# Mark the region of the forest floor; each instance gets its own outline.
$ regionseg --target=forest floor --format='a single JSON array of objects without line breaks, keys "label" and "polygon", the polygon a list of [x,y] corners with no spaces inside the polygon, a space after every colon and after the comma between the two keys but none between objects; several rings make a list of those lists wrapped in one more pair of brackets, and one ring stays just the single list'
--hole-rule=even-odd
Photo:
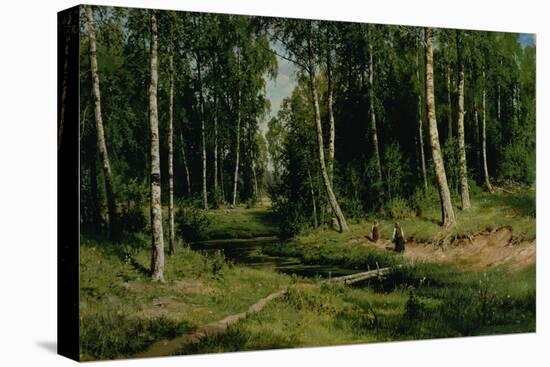
[{"label": "forest floor", "polygon": [[[285,294],[265,304],[261,312],[246,315],[219,334],[201,337],[199,342],[170,350],[170,354],[186,354],[314,346],[506,333],[531,332],[535,330],[536,296],[534,191],[514,194],[481,195],[473,197],[474,208],[468,213],[457,212],[461,228],[442,232],[436,221],[438,211],[423,210],[424,216],[401,221],[408,239],[405,254],[396,254],[388,240],[392,224],[391,220],[379,219],[383,239],[376,244],[368,239],[371,219],[350,224],[350,233],[341,234],[329,229],[321,229],[300,235],[290,241],[263,245],[260,251],[268,255],[291,256],[306,264],[326,264],[359,271],[389,266],[396,270],[384,279],[370,280],[352,287],[325,283],[315,277],[306,278],[282,274],[271,267],[259,268],[232,264],[219,252],[201,253],[179,245],[176,255],[166,257],[165,283],[151,282],[148,273],[150,257],[149,236],[138,233],[115,245],[98,236],[83,235],[81,243],[81,356],[83,360],[131,357],[147,350],[152,346],[198,334],[204,327],[247,311],[261,299],[285,289]],[[208,212],[212,222],[209,238],[242,238],[247,228],[253,228],[254,235],[264,236],[276,233],[267,202],[256,208],[217,209]]]}]

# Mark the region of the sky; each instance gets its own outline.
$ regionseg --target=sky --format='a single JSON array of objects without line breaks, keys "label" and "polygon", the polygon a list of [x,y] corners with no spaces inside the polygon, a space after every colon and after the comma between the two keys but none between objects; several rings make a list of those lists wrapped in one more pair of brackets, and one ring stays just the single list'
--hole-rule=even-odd
[{"label": "sky", "polygon": [[[266,83],[266,95],[270,102],[271,106],[271,110],[266,121],[263,122],[260,126],[264,135],[267,131],[267,121],[276,115],[280,108],[282,102],[285,97],[290,96],[296,84],[296,74],[297,68],[291,62],[281,58],[282,57],[277,57],[278,71],[276,79],[270,80]],[[274,44],[270,45],[276,50],[276,52],[284,55],[284,52],[282,48]]]}]

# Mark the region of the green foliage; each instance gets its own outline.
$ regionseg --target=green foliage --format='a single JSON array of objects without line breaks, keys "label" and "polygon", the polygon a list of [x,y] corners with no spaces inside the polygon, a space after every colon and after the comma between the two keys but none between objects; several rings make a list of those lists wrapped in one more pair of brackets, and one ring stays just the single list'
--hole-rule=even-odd
[{"label": "green foliage", "polygon": [[453,137],[446,140],[444,146],[443,144],[442,152],[444,159],[445,167],[445,171],[449,187],[450,190],[455,193],[458,193],[459,187],[460,173],[460,169],[459,158],[460,152],[458,144],[458,139]]},{"label": "green foliage", "polygon": [[398,220],[414,218],[416,214],[414,210],[410,208],[409,203],[404,199],[399,197],[395,197],[387,202],[385,210],[391,219]]},{"label": "green foliage", "polygon": [[403,164],[404,159],[400,151],[399,145],[396,143],[391,143],[385,147],[383,158],[383,171],[388,198],[391,200],[404,193],[404,181],[407,175],[406,170],[407,166]]},{"label": "green foliage", "polygon": [[304,214],[302,208],[302,203],[294,202],[296,203],[284,202],[275,202],[274,209],[273,209],[276,216],[279,230],[279,236],[284,239],[290,238],[300,233],[303,229],[307,227],[309,223],[308,218]]},{"label": "green foliage", "polygon": [[211,222],[204,209],[200,209],[192,206],[181,206],[176,213],[175,218],[176,231],[179,236],[186,241],[189,242],[206,239],[206,236]]},{"label": "green foliage", "polygon": [[530,184],[534,182],[536,177],[535,174],[536,167],[535,160],[535,151],[523,145],[517,144],[505,146],[503,153],[503,159],[499,165],[499,174],[502,179],[509,181]]},{"label": "green foliage", "polygon": [[214,278],[219,279],[223,278],[224,273],[224,269],[226,266],[226,259],[224,253],[219,250],[217,250],[210,256],[205,257],[204,259],[205,271],[212,274]]},{"label": "green foliage", "polygon": [[136,179],[131,179],[124,188],[124,190],[119,191],[119,196],[121,204],[121,208],[119,221],[122,231],[128,234],[139,232],[145,232],[148,228],[148,222],[143,209],[146,206],[148,194],[148,188],[141,182]]},{"label": "green foliage", "polygon": [[424,215],[425,212],[437,207],[439,207],[439,195],[436,187],[430,185],[426,189],[422,188],[417,188],[414,193],[411,199],[411,204],[412,208],[416,211],[416,215],[420,217]]}]

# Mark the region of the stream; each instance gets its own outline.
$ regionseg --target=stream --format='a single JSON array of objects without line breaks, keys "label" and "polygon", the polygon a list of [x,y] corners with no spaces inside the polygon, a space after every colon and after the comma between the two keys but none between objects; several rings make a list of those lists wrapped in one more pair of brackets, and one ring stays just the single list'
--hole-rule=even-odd
[{"label": "stream", "polygon": [[261,248],[265,245],[271,245],[281,242],[277,237],[256,237],[258,238],[244,239],[210,240],[211,241],[198,242],[190,244],[191,249],[209,254],[213,254],[217,251],[221,251],[227,260],[236,264],[245,265],[254,268],[271,268],[282,273],[289,274],[294,274],[304,277],[320,277],[324,278],[340,276],[356,273],[358,269],[347,269],[331,265],[304,264],[298,257],[272,256],[263,253]]}]

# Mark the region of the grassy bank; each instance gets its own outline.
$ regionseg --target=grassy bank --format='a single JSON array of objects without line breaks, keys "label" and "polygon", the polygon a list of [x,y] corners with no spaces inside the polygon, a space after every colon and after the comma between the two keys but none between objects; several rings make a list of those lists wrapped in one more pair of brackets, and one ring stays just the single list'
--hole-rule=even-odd
[{"label": "grassy bank", "polygon": [[[463,212],[456,207],[457,225],[450,229],[444,229],[439,225],[440,211],[439,207],[428,203],[419,209],[419,213],[399,220],[408,239],[420,242],[435,242],[445,237],[450,238],[479,232],[504,226],[510,227],[515,237],[531,241],[536,237],[535,192],[528,190],[512,194],[500,192],[492,194],[479,192],[472,196],[472,209]],[[323,228],[307,231],[282,244],[265,246],[263,250],[267,255],[291,256],[300,258],[306,263],[330,264],[359,269],[374,268],[377,261],[380,266],[391,266],[402,261],[401,256],[388,251],[362,246],[366,236],[370,236],[372,218],[349,224],[350,232],[340,233],[332,229]],[[391,239],[394,220],[387,218],[377,218],[382,239]]]},{"label": "grassy bank", "polygon": [[200,344],[181,350],[181,354],[299,347],[389,341],[525,332],[535,331],[535,296],[534,267],[513,275],[502,269],[486,273],[465,272],[431,265],[422,265],[418,267],[408,267],[382,282],[370,281],[370,287],[348,287],[336,285],[321,285],[317,287],[295,287],[282,299],[274,302],[262,312],[230,328],[226,334],[205,339]]},{"label": "grassy bank", "polygon": [[228,264],[220,253],[208,256],[183,248],[173,256],[166,256],[165,273],[166,283],[151,282],[148,273],[150,259],[149,236],[137,235],[118,244],[110,244],[104,239],[83,236],[80,255],[81,267],[81,355],[84,360],[126,357],[143,350],[154,341],[173,337],[191,332],[199,325],[218,320],[230,314],[244,311],[253,303],[289,283],[291,278],[268,270],[257,270]]}]

